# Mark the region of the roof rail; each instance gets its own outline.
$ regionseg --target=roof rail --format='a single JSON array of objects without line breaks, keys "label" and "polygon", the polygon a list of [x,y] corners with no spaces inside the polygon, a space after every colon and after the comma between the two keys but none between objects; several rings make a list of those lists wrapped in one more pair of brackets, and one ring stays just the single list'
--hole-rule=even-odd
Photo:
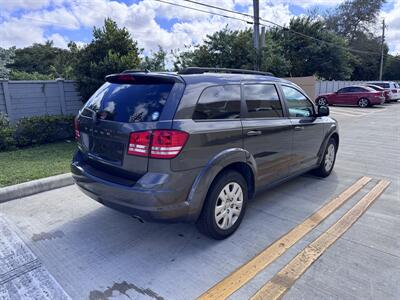
[{"label": "roof rail", "polygon": [[147,73],[151,72],[147,69],[142,70],[138,69],[127,69],[129,70],[125,70],[122,72],[120,73],[137,73],[141,72]]},{"label": "roof rail", "polygon": [[252,70],[240,69],[222,68],[218,68],[198,67],[188,67],[178,71],[178,74],[201,74],[209,72],[216,73],[221,72],[219,73],[224,73],[245,74],[250,74],[259,75],[270,76],[274,76],[272,73],[268,72],[256,71]]}]

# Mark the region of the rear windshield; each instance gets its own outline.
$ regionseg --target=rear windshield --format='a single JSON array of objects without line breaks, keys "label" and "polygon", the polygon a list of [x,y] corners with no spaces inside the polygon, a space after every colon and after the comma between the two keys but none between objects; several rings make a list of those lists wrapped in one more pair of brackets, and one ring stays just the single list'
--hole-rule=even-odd
[{"label": "rear windshield", "polygon": [[172,83],[148,84],[119,84],[106,82],[92,96],[85,105],[83,114],[86,115],[85,111],[90,110],[95,112],[100,119],[121,122],[135,123],[136,122],[153,122],[158,120],[160,116],[173,85]]},{"label": "rear windshield", "polygon": [[383,88],[389,88],[390,87],[389,83],[382,83],[378,82],[376,83],[371,83],[378,86],[379,86]]}]

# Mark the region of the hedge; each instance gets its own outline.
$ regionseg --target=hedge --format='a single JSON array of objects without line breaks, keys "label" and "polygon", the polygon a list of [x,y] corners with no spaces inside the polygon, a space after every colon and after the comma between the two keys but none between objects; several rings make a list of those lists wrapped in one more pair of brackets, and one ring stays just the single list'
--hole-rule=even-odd
[{"label": "hedge", "polygon": [[73,120],[73,115],[63,116],[59,115],[53,116],[45,115],[47,116],[40,116],[28,117],[20,119],[15,125],[11,125],[7,118],[4,115],[0,114],[0,150],[9,150],[18,147],[24,147],[37,144],[43,144],[71,138],[74,136]]}]

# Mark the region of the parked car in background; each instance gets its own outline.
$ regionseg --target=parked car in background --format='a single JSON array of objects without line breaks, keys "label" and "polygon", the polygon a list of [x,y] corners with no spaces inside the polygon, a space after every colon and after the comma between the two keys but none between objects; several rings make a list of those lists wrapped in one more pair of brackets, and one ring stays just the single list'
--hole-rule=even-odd
[{"label": "parked car in background", "polygon": [[385,102],[391,102],[391,91],[383,88],[379,86],[372,84],[365,84],[365,86],[369,87],[375,90],[375,91],[379,91],[384,93],[385,98]]},{"label": "parked car in background", "polygon": [[225,239],[237,229],[244,215],[247,202],[259,188],[273,185],[311,170],[316,176],[326,177],[332,172],[339,143],[337,122],[328,116],[329,108],[324,106],[316,107],[300,87],[290,82],[261,72],[226,69],[188,68],[177,73],[155,72],[127,72],[107,76],[105,84],[99,88],[80,111],[76,119],[76,137],[79,149],[74,156],[71,167],[74,179],[83,192],[104,205],[144,219],[153,220],[195,222],[200,231],[215,239]]},{"label": "parked car in background", "polygon": [[385,103],[385,97],[383,91],[376,91],[370,87],[358,85],[353,85],[355,86],[350,86],[340,89],[336,92],[319,95],[316,100],[316,104],[321,106],[330,105],[357,105],[362,108],[365,108],[369,106],[381,104]]},{"label": "parked car in background", "polygon": [[400,100],[400,87],[398,83],[390,81],[376,81],[372,82],[368,82],[367,84],[371,84],[379,86],[385,89],[388,93],[390,100],[391,101],[395,101]]}]

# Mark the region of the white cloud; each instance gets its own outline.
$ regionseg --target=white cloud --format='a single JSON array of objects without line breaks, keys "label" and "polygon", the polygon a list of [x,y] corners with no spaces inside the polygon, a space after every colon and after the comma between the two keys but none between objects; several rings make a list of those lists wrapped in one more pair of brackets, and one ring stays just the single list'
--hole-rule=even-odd
[{"label": "white cloud", "polygon": [[54,44],[54,46],[61,48],[67,48],[68,42],[68,38],[64,37],[61,35],[57,33],[50,35],[45,38],[48,40],[52,40]]},{"label": "white cloud", "polygon": [[[145,49],[147,53],[157,49],[159,45],[168,50],[182,48],[186,45],[200,43],[206,36],[227,26],[232,29],[241,29],[251,26],[245,22],[211,15],[150,0],[146,0],[133,4],[127,4],[113,0],[94,0],[86,1],[74,0],[70,1],[60,0],[0,0],[3,21],[0,25],[0,47],[9,47],[15,45],[19,47],[27,46],[35,42],[43,42],[47,39],[52,39],[57,46],[66,47],[69,38],[57,32],[58,29],[77,30],[103,25],[104,18],[109,17],[115,20],[119,26],[125,26],[130,32],[141,48]],[[277,0],[260,0],[260,16],[265,19],[271,20],[281,25],[288,24],[292,14],[289,9],[289,3],[305,8],[316,5],[333,6],[343,1],[341,0],[305,0],[301,1]],[[396,5],[393,10],[381,15],[386,18],[389,27],[387,37],[391,52],[400,51],[400,0],[394,0]],[[201,2],[233,10],[237,4],[245,9],[245,13],[252,14],[252,0],[208,0]],[[248,19],[243,16],[215,10],[180,0],[176,0],[175,3],[232,16],[241,19]],[[156,21],[156,17],[175,23],[168,30],[160,26]],[[24,10],[23,14],[19,17],[11,17],[11,11]]]},{"label": "white cloud", "polygon": [[50,4],[51,0],[6,0],[0,0],[0,7],[5,11],[11,11],[17,9],[28,9],[32,10],[37,9],[48,6]]},{"label": "white cloud", "polygon": [[32,26],[30,23],[18,20],[12,20],[4,22],[0,25],[0,34],[1,38],[0,43],[0,47],[4,47],[7,48],[12,46],[23,47],[30,45],[35,42],[44,42],[44,31],[41,27],[37,26]]},{"label": "white cloud", "polygon": [[393,0],[393,7],[390,11],[381,13],[380,17],[385,19],[387,27],[386,34],[386,41],[389,46],[389,53],[394,54],[400,55],[400,0]]}]

